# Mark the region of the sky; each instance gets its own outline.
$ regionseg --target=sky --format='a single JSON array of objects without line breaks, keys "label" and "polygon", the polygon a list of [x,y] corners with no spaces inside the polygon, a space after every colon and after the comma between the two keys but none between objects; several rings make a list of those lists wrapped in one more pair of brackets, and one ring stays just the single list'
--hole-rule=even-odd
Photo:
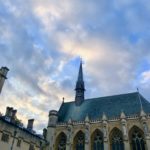
[{"label": "sky", "polygon": [[26,125],[28,119],[35,118],[34,127],[35,131],[42,132],[43,128],[47,126],[48,118],[48,112],[53,109],[58,110],[62,103],[62,98],[65,97],[65,102],[74,101],[75,94],[74,90],[77,78],[80,61],[81,57],[83,61],[84,78],[86,90],[85,97],[88,98],[105,96],[126,93],[135,92],[138,87],[142,95],[150,101],[150,24],[150,1],[148,0],[86,0],[24,0],[0,0],[0,66],[7,66],[10,70],[6,81],[0,96],[0,111],[4,114],[7,106],[13,107],[18,110],[17,116]]}]

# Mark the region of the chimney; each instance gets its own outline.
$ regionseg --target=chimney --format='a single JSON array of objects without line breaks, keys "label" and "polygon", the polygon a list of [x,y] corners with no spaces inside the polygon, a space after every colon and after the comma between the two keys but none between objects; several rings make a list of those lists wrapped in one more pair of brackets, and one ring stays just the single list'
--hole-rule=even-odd
[{"label": "chimney", "polygon": [[15,122],[16,118],[16,116],[17,110],[12,110],[12,114],[11,119],[12,122]]},{"label": "chimney", "polygon": [[47,136],[47,129],[45,127],[43,130],[43,136],[45,140]]},{"label": "chimney", "polygon": [[2,88],[4,84],[5,79],[7,79],[7,72],[10,70],[6,67],[1,67],[0,72],[0,94],[2,90]]},{"label": "chimney", "polygon": [[32,130],[33,128],[34,119],[29,119],[28,122],[27,129]]},{"label": "chimney", "polygon": [[13,117],[12,116],[13,107],[6,107],[6,111],[5,116],[9,117]]}]

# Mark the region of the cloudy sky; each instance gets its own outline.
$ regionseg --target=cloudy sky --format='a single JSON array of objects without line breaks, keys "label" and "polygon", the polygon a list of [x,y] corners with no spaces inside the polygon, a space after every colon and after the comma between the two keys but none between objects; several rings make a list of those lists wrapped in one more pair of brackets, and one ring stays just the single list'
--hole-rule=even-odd
[{"label": "cloudy sky", "polygon": [[48,116],[48,111],[52,109],[58,110],[62,102],[62,97],[65,97],[65,102],[74,100],[74,90],[81,56],[83,60],[84,77],[86,88],[86,98],[133,92],[139,87],[140,93],[150,100],[150,4],[149,0],[87,0],[23,0],[0,0],[0,66],[7,66],[10,70],[8,74],[8,79],[5,83],[3,90],[0,96],[0,110],[4,115],[6,106],[12,106],[18,110],[18,116],[26,126],[28,118],[35,118],[35,129],[40,131],[47,126]]}]

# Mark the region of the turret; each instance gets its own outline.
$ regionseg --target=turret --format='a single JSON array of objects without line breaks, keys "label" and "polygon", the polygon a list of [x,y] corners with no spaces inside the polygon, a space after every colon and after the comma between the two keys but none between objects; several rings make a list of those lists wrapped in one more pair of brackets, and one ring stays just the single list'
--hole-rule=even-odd
[{"label": "turret", "polygon": [[83,78],[82,63],[81,61],[78,75],[78,81],[77,79],[76,85],[75,92],[76,90],[75,100],[75,104],[78,106],[80,106],[84,100],[84,96],[85,88]]},{"label": "turret", "polygon": [[55,140],[55,134],[56,126],[58,119],[58,112],[55,110],[51,110],[49,113],[49,118],[47,130],[46,140],[49,142],[49,148],[50,150],[54,149],[54,145],[55,141],[54,138]]},{"label": "turret", "polygon": [[56,110],[52,110],[49,112],[49,116],[48,127],[55,127],[58,119],[58,112]]},{"label": "turret", "polygon": [[0,93],[1,93],[3,85],[4,85],[4,82],[7,78],[7,72],[10,70],[6,67],[1,67],[0,72]]}]

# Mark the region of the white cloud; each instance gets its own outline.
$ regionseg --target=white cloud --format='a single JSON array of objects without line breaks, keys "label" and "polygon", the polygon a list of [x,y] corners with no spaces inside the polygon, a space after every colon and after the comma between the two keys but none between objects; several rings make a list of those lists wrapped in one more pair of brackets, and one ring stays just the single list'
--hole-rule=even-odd
[{"label": "white cloud", "polygon": [[[108,3],[106,0],[99,1],[87,0],[88,1],[72,0],[40,0],[14,1],[6,0],[0,2],[0,35],[0,54],[1,65],[9,66],[10,71],[1,96],[2,101],[0,101],[1,106],[1,110],[4,114],[6,105],[12,106],[18,109],[19,116],[25,124],[28,118],[32,117],[36,118],[35,128],[41,131],[41,127],[47,126],[47,117],[49,109],[59,109],[63,96],[68,101],[74,99],[73,86],[75,84],[78,68],[76,58],[82,57],[85,63],[84,66],[85,83],[87,91],[85,97],[92,97],[134,91],[135,86],[142,87],[146,92],[141,91],[150,99],[149,92],[150,88],[149,84],[150,76],[149,70],[141,65],[142,64],[149,61],[150,54],[149,49],[150,32],[149,31],[149,5],[144,5],[146,0],[142,2],[133,0],[129,1],[125,0],[121,1],[116,0]],[[139,75],[142,78],[138,79]]]},{"label": "white cloud", "polygon": [[146,85],[150,85],[146,83],[150,83],[150,70],[147,71],[143,72],[141,76],[141,83]]}]

